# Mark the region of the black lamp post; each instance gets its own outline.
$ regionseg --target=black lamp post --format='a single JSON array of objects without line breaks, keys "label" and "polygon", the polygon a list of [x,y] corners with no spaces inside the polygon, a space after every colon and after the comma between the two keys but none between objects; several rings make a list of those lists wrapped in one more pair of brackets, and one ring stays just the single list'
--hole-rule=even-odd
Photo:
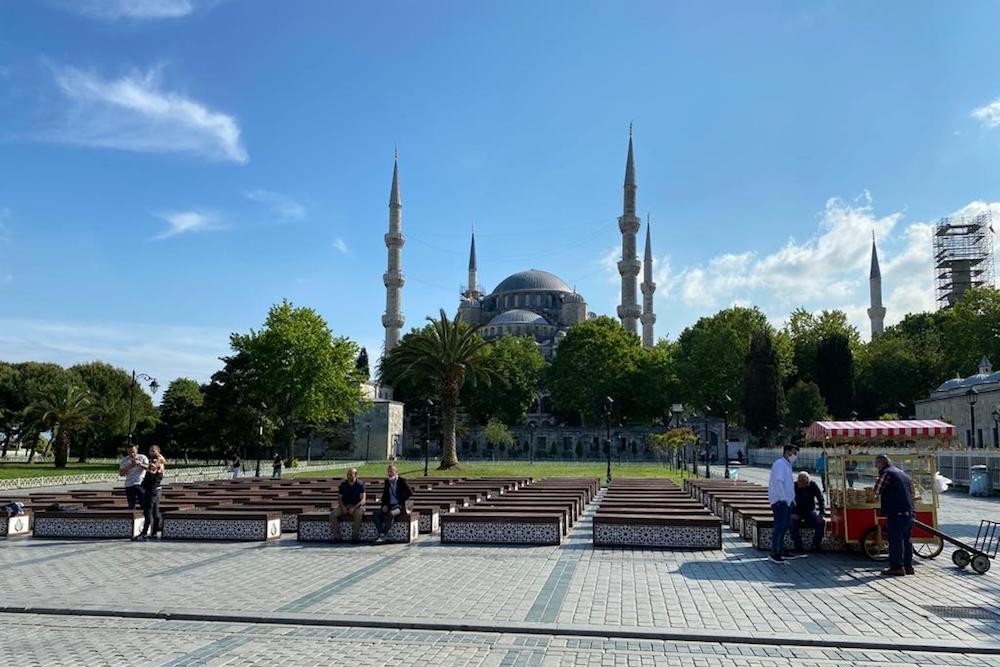
[{"label": "black lamp post", "polygon": [[256,479],[260,477],[261,459],[261,453],[263,446],[263,428],[264,414],[267,409],[267,405],[263,401],[260,405],[260,411],[258,417],[258,429],[257,450],[255,474]]},{"label": "black lamp post", "polygon": [[992,415],[994,422],[993,438],[995,447],[1000,447],[1000,405],[997,405],[994,409]]},{"label": "black lamp post", "polygon": [[705,460],[706,465],[705,478],[710,479],[710,454],[709,449],[710,445],[709,436],[709,426],[708,422],[710,411],[709,407],[705,406],[704,425],[705,444],[704,449],[706,461]]},{"label": "black lamp post", "polygon": [[614,405],[614,401],[610,396],[606,396],[603,404],[605,420],[606,432],[607,462],[607,482],[610,486],[612,480],[611,459],[610,417]]},{"label": "black lamp post", "polygon": [[969,441],[968,445],[970,449],[975,448],[976,444],[976,432],[975,411],[975,407],[978,397],[978,393],[974,388],[970,388],[965,394],[970,407],[970,426]]},{"label": "black lamp post", "polygon": [[[683,412],[683,404],[675,403],[670,407],[674,418],[674,427],[678,428],[680,425],[681,416]],[[675,462],[675,467],[679,470],[682,468],[681,463],[683,456],[681,452],[682,447],[677,447],[677,456]]]},{"label": "black lamp post", "polygon": [[127,446],[132,447],[133,424],[134,392],[137,380],[150,383],[148,385],[152,393],[155,394],[159,387],[159,383],[155,378],[144,373],[138,373],[134,370],[132,370],[129,394],[128,428],[127,430]]},{"label": "black lamp post", "polygon": [[425,453],[424,477],[427,477],[429,473],[429,457],[430,435],[430,428],[431,414],[434,407],[434,403],[431,399],[427,399],[425,404],[426,412],[426,430]]},{"label": "black lamp post", "polygon": [[534,420],[528,422],[529,432],[529,442],[528,446],[529,460],[529,464],[533,464],[533,454],[535,435],[535,431],[538,425]]},{"label": "black lamp post", "polygon": [[367,463],[370,459],[370,444],[371,428],[371,424],[369,421],[366,425],[367,436],[366,449],[366,456],[365,460]]},{"label": "black lamp post", "polygon": [[723,434],[722,438],[723,454],[723,462],[725,470],[724,479],[730,479],[730,473],[728,447],[728,405],[732,400],[728,394],[724,394],[723,410]]}]

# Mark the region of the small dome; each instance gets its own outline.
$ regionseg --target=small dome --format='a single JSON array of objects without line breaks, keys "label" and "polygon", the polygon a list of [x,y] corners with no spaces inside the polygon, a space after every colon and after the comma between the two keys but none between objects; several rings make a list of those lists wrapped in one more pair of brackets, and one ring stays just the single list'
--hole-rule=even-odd
[{"label": "small dome", "polygon": [[564,300],[565,303],[584,303],[585,301],[582,295],[574,292],[570,294],[565,295]]},{"label": "small dome", "polygon": [[958,377],[948,380],[938,387],[936,391],[946,391],[957,388],[963,386],[963,379]]},{"label": "small dome", "polygon": [[494,325],[528,324],[531,325],[549,325],[544,317],[534,312],[520,309],[513,309],[499,314],[492,319],[489,324]]},{"label": "small dome", "polygon": [[573,292],[565,282],[553,274],[544,271],[532,270],[520,272],[510,275],[498,284],[492,293],[497,294],[504,292],[526,291],[530,290],[549,291],[571,293]]}]

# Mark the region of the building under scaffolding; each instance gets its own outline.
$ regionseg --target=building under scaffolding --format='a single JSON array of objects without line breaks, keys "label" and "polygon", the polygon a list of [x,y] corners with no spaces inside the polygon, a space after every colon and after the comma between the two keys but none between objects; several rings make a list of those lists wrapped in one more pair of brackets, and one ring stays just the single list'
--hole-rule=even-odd
[{"label": "building under scaffolding", "polygon": [[954,305],[969,288],[992,286],[994,281],[992,215],[988,210],[980,215],[942,218],[937,224],[934,234],[934,254],[937,304],[940,309]]}]

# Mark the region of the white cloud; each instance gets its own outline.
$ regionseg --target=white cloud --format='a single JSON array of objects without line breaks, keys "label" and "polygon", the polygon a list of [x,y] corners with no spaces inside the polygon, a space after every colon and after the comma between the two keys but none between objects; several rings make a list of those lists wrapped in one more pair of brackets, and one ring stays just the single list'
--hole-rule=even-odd
[{"label": "white cloud", "polygon": [[199,9],[216,3],[212,0],[58,0],[57,4],[81,14],[109,20],[126,19],[135,19],[146,20],[184,17]]},{"label": "white cloud", "polygon": [[189,377],[205,383],[222,365],[218,358],[228,353],[229,332],[219,329],[182,326],[124,323],[101,324],[74,322],[6,319],[0,321],[0,345],[6,361],[46,361],[66,365],[101,360],[126,369],[136,368],[157,378],[164,387],[176,377]]},{"label": "white cloud", "polygon": [[980,121],[982,126],[990,129],[1000,127],[1000,97],[992,102],[984,106],[974,109],[971,113],[972,117]]},{"label": "white cloud", "polygon": [[69,144],[144,152],[168,152],[191,153],[215,160],[247,163],[248,154],[241,142],[239,125],[232,116],[209,109],[203,104],[179,93],[163,90],[159,69],[153,69],[147,72],[133,72],[116,79],[105,79],[94,73],[71,67],[61,67],[54,70],[55,84],[68,103],[67,108],[61,109],[53,125],[39,134],[40,139]]},{"label": "white cloud", "polygon": [[307,210],[303,204],[283,194],[271,191],[258,189],[247,192],[245,196],[252,201],[259,203],[269,208],[274,216],[282,220],[299,220],[305,218],[307,214]]},{"label": "white cloud", "polygon": [[197,210],[181,211],[157,213],[156,215],[168,223],[168,228],[153,239],[161,240],[182,234],[220,229],[221,225],[214,214]]},{"label": "white cloud", "polygon": [[344,240],[340,238],[336,238],[333,243],[333,247],[340,252],[345,254],[349,252],[349,248]]}]

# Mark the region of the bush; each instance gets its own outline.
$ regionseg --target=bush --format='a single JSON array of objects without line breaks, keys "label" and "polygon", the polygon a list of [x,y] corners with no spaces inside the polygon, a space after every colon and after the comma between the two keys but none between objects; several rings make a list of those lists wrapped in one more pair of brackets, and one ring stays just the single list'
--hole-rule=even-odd
[{"label": "bush", "polygon": [[300,466],[300,463],[298,459],[293,457],[289,462],[288,460],[287,467],[290,468],[296,468]]}]

